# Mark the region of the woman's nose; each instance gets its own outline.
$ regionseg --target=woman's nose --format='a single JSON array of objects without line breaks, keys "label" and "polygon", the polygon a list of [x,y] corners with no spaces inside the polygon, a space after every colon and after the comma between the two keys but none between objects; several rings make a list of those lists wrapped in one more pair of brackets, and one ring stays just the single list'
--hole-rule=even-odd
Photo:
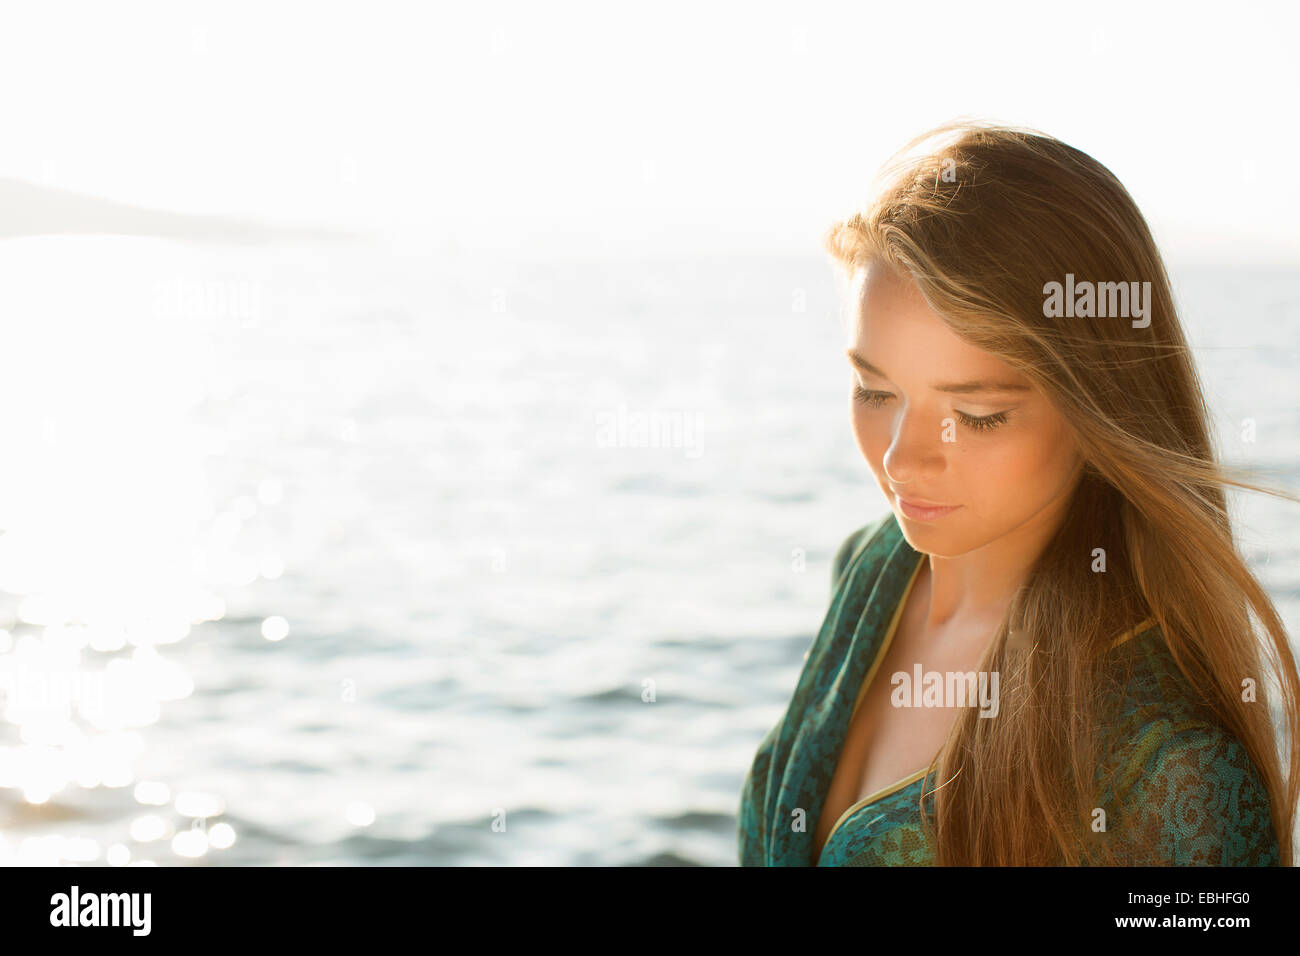
[{"label": "woman's nose", "polygon": [[900,485],[921,480],[943,471],[946,445],[944,439],[952,433],[951,421],[928,414],[908,410],[901,413],[895,420],[891,441],[883,459],[883,467],[890,481]]}]

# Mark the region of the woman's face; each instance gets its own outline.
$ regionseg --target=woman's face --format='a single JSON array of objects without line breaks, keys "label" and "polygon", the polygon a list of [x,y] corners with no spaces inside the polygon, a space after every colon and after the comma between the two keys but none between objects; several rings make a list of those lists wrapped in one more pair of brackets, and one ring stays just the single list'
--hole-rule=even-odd
[{"label": "woman's face", "polygon": [[958,338],[929,306],[910,276],[874,262],[854,276],[859,305],[848,351],[852,370],[852,421],[857,443],[914,550],[950,558],[973,551],[1029,525],[1059,522],[1081,471],[1081,459],[1063,418],[1030,381],[998,358]]}]

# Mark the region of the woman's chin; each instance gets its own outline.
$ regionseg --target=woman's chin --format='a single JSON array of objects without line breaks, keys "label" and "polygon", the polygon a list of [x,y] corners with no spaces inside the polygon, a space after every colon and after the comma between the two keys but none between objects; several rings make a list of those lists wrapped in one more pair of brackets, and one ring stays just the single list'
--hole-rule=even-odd
[{"label": "woman's chin", "polygon": [[969,550],[958,545],[953,532],[936,527],[930,523],[912,521],[901,515],[895,515],[904,538],[913,550],[933,557],[955,557]]}]

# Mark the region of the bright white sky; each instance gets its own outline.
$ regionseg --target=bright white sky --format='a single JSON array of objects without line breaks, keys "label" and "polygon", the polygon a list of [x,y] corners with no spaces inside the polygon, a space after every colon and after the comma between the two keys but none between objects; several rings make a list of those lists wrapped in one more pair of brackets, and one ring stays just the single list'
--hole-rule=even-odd
[{"label": "bright white sky", "polygon": [[606,249],[642,234],[662,248],[815,250],[824,227],[861,201],[876,167],[904,140],[941,120],[967,115],[1036,126],[1090,153],[1109,166],[1133,192],[1163,245],[1213,256],[1300,258],[1300,190],[1292,166],[1300,151],[1295,99],[1300,87],[1296,5],[1234,3],[1206,16],[1193,4],[1097,3],[1064,10],[1042,3],[653,3],[259,3],[28,3],[7,9],[0,48],[0,174],[172,210],[351,225],[402,225],[478,245],[577,244]]}]

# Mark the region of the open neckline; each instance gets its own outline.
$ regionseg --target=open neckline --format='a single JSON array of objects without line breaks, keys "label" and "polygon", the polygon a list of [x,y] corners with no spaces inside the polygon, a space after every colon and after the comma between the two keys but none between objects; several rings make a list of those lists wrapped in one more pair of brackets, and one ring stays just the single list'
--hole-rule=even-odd
[{"label": "open neckline", "polygon": [[[901,617],[919,574],[928,557],[926,553],[917,553],[917,560],[892,616],[880,648],[859,687],[855,701],[836,752],[836,762],[832,777],[839,766],[853,721],[868,690],[887,654],[901,622]],[[854,815],[863,809],[922,779],[931,768],[927,765],[853,803],[842,812],[816,852],[815,864],[820,862],[837,831]],[[1112,650],[1149,631],[1157,622],[1154,617],[1149,617],[1117,637],[1108,649]]]},{"label": "open neckline", "polygon": [[[914,585],[927,558],[927,554],[921,553],[889,623],[884,640],[867,673],[860,684],[854,706],[846,723],[837,752],[835,769],[832,773],[832,779],[839,766],[853,721],[871,683],[883,662],[900,624],[902,615]],[[928,766],[911,773],[852,804],[841,813],[818,850],[818,861],[825,850],[836,831],[853,813],[919,779],[928,770]]]}]

